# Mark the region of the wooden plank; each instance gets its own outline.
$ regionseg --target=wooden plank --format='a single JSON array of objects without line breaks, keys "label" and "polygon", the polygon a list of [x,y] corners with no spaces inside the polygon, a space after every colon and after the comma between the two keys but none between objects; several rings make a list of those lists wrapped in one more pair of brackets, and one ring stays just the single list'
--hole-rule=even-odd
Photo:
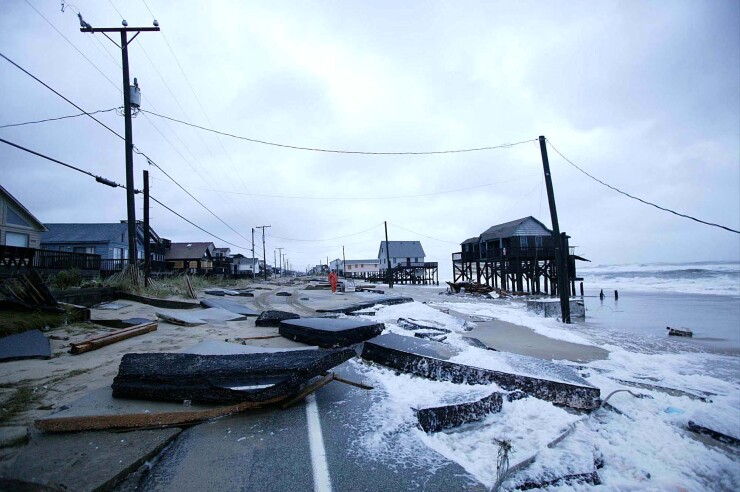
[{"label": "wooden plank", "polygon": [[68,432],[92,430],[146,428],[157,428],[173,426],[188,425],[249,410],[262,408],[282,401],[285,397],[280,397],[260,402],[242,402],[237,404],[206,409],[195,409],[191,411],[186,411],[151,413],[140,413],[105,415],[95,415],[64,417],[53,417],[37,419],[34,423],[37,428],[48,432]]},{"label": "wooden plank", "polygon": [[130,338],[157,330],[158,324],[156,321],[127,328],[99,337],[88,339],[82,342],[69,344],[71,345],[70,353],[75,355],[90,351]]},{"label": "wooden plank", "polygon": [[308,386],[303,390],[282,405],[282,408],[285,409],[293,405],[299,401],[303,399],[310,394],[334,380],[334,376],[333,373],[328,373],[316,382]]}]

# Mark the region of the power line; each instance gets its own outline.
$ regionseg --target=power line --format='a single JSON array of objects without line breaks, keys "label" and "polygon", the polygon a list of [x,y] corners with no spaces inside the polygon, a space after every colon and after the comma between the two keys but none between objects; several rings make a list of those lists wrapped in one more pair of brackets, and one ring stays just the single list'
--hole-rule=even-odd
[{"label": "power line", "polygon": [[553,146],[548,138],[547,142],[554,151],[563,159],[582,173],[606,187],[607,187],[619,193],[644,204],[649,205],[663,211],[707,225],[720,228],[735,233],[740,234],[740,231],[723,225],[705,221],[689,215],[677,212],[632,195],[602,181],[587,172],[567,158]]},{"label": "power line", "polygon": [[39,152],[27,148],[20,145],[1,138],[0,137],[0,142],[7,144],[18,149],[37,156],[63,166],[89,176],[94,178],[101,183],[113,187],[125,188],[125,186],[97,175],[91,172],[48,156]]},{"label": "power line", "polygon": [[[122,92],[119,86],[114,82],[94,63],[81,51],[77,47],[74,43],[73,43],[52,23],[38,10],[27,0],[25,0],[26,4],[30,7],[41,17],[70,45],[84,58],[112,85],[114,86],[119,93]],[[71,5],[67,5],[71,7]]]},{"label": "power line", "polygon": [[527,143],[536,142],[536,139],[532,139],[516,142],[483,147],[434,151],[409,151],[389,152],[367,151],[344,150],[330,149],[307,147],[271,142],[237,135],[205,127],[184,121],[168,116],[142,109],[141,111],[148,114],[213,133],[238,139],[260,144],[285,148],[317,152],[348,154],[371,155],[427,155],[461,153],[492,150],[502,148],[508,148]]},{"label": "power line", "polygon": [[0,52],[0,56],[20,70],[66,101],[70,104],[105,128],[119,138],[125,140],[123,136],[122,136],[86,111],[41,80]]},{"label": "power line", "polygon": [[[36,156],[76,171],[94,178],[101,183],[112,187],[125,189],[125,186],[97,175],[91,172],[51,157],[41,153],[27,148],[4,139],[0,137],[1,142]],[[245,250],[248,248],[230,242],[208,231],[185,217],[151,195],[151,199],[174,214],[210,236],[232,246]],[[134,192],[140,193],[139,189]]]},{"label": "power line", "polygon": [[440,239],[430,236],[423,234],[410,230],[389,222],[389,224],[394,226],[395,227],[403,230],[410,233],[422,236],[423,237],[441,242],[455,245],[459,245],[459,243],[452,242],[445,240]]},{"label": "power line", "polygon": [[48,122],[62,120],[71,118],[75,118],[80,116],[91,115],[101,113],[112,112],[120,108],[110,108],[112,109],[99,110],[91,112],[84,112],[72,115],[68,115],[64,116],[39,120],[31,121],[20,123],[8,124],[0,126],[0,129],[5,128],[14,127],[18,127],[28,125]]},{"label": "power line", "polygon": [[318,242],[335,240],[362,234],[374,229],[384,224],[383,223],[379,223],[365,230],[358,232],[336,237],[331,238],[319,239],[306,239],[288,238],[272,235],[268,235],[268,237],[289,241],[312,242]]},{"label": "power line", "polygon": [[530,176],[517,178],[467,187],[420,194],[408,195],[368,196],[314,196],[292,195],[279,195],[252,193],[202,188],[196,188],[205,191],[238,195],[268,198],[291,199],[318,200],[350,200],[354,201],[361,200],[382,200],[397,199],[418,198],[467,191],[479,188],[488,187],[500,184],[514,181],[530,177]]}]

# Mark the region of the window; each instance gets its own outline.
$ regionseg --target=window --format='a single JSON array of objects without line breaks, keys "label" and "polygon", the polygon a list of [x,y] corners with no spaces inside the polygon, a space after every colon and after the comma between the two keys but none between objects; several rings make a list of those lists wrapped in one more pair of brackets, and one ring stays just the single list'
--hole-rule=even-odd
[{"label": "window", "polygon": [[535,246],[538,248],[542,248],[543,246],[543,240],[542,236],[536,236],[535,239]]},{"label": "window", "polygon": [[528,237],[526,236],[521,236],[520,239],[520,246],[523,248],[527,248],[528,246]]},{"label": "window", "polygon": [[33,227],[25,220],[16,212],[8,205],[7,210],[6,223],[9,224],[27,227]]},{"label": "window", "polygon": [[29,247],[29,235],[11,232],[7,232],[6,235],[5,242],[7,246],[25,247]]},{"label": "window", "polygon": [[94,246],[91,246],[87,247],[75,247],[73,248],[73,252],[78,253],[95,254],[95,248]]}]

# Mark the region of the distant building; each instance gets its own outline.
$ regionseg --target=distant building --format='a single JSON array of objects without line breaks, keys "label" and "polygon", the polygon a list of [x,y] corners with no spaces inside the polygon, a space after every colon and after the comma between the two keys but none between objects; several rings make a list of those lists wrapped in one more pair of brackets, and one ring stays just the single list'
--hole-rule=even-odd
[{"label": "distant building", "polygon": [[240,254],[236,254],[232,256],[233,262],[237,275],[245,275],[250,276],[255,275],[259,275],[261,271],[261,267],[260,266],[262,262],[257,258],[250,258]]},{"label": "distant building", "polygon": [[48,230],[35,216],[4,188],[0,185],[0,245],[13,246],[31,248],[40,248],[41,234]]},{"label": "distant building", "polygon": [[377,274],[379,271],[379,259],[361,259],[359,260],[347,260],[344,264],[347,275],[360,274]]},{"label": "distant building", "polygon": [[386,241],[381,241],[378,254],[379,266],[380,271],[388,268],[388,256],[390,259],[390,267],[394,268],[398,266],[413,267],[424,267],[425,253],[421,244],[419,241],[389,241],[388,255],[386,252]]},{"label": "distant building", "polygon": [[193,273],[206,273],[212,269],[213,265],[213,252],[216,246],[211,242],[205,242],[177,243],[173,242],[170,247],[166,252],[165,257],[168,268],[174,270],[184,270]]},{"label": "distant building", "polygon": [[213,253],[213,257],[216,258],[222,258],[229,257],[230,255],[230,248],[214,248]]}]

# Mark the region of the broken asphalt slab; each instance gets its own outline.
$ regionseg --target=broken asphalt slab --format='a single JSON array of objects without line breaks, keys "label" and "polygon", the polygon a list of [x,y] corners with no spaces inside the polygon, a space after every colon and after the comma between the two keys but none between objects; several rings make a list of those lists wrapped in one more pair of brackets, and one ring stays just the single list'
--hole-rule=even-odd
[{"label": "broken asphalt slab", "polygon": [[600,391],[567,367],[558,365],[548,361],[509,353],[490,351],[483,352],[487,360],[494,363],[499,369],[495,370],[482,368],[452,361],[461,352],[452,346],[437,342],[393,334],[386,334],[364,342],[362,354],[364,359],[379,363],[400,370],[431,379],[449,381],[460,384],[487,384],[494,383],[509,391],[517,389],[535,397],[558,404],[580,409],[590,410],[599,407]]},{"label": "broken asphalt slab", "polygon": [[356,311],[369,308],[378,305],[393,305],[414,302],[413,298],[409,297],[379,297],[374,299],[355,303],[352,304],[334,308],[328,308],[318,309],[315,311],[322,313],[342,313],[347,314]]},{"label": "broken asphalt slab", "polygon": [[110,490],[130,473],[155,456],[181,432],[179,428],[144,430],[125,433],[111,432],[92,432],[68,434],[41,434],[33,437],[31,441],[19,454],[0,478],[0,490],[63,490],[86,491]]},{"label": "broken asphalt slab", "polygon": [[385,327],[383,323],[375,322],[359,319],[311,318],[300,318],[302,319],[286,320],[281,322],[279,328],[280,335],[291,340],[322,347],[344,347],[370,339],[382,333]]},{"label": "broken asphalt slab", "polygon": [[188,311],[182,311],[160,310],[156,312],[156,316],[163,321],[180,326],[197,326],[205,324],[209,322],[218,323],[223,323],[227,321],[233,321],[244,320],[247,316],[236,313],[220,308],[207,308],[207,309]]},{"label": "broken asphalt slab", "polygon": [[483,419],[492,413],[500,412],[503,404],[503,395],[499,392],[495,392],[477,401],[420,409],[416,411],[417,418],[420,428],[428,433],[435,432],[460,426],[466,423],[478,421]]},{"label": "broken asphalt slab", "polygon": [[276,310],[268,310],[262,312],[255,321],[255,326],[264,327],[278,327],[281,321],[292,319],[299,319],[300,315],[291,312]]},{"label": "broken asphalt slab", "polygon": [[124,355],[112,386],[114,397],[166,401],[179,401],[188,400],[213,403],[266,402],[284,398],[298,391],[301,385],[356,355],[353,349],[319,350],[309,350],[268,353],[217,355],[203,355],[183,353],[130,353]]},{"label": "broken asphalt slab", "polygon": [[51,354],[50,343],[46,336],[39,330],[29,330],[29,331],[0,338],[0,362],[5,362],[26,359],[51,359]]},{"label": "broken asphalt slab", "polygon": [[234,301],[225,299],[207,299],[200,302],[204,307],[211,308],[218,308],[247,317],[252,316],[258,316],[260,312]]}]

